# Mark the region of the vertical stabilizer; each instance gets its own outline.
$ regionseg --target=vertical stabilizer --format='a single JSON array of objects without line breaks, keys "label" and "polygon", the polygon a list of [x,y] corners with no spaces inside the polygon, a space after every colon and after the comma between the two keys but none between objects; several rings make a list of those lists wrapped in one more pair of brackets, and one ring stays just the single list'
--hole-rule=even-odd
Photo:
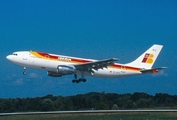
[{"label": "vertical stabilizer", "polygon": [[156,60],[160,52],[163,47],[163,45],[159,45],[155,44],[145,52],[139,57],[137,59],[130,63],[129,63],[125,65],[136,67],[148,69],[152,68],[152,67]]}]

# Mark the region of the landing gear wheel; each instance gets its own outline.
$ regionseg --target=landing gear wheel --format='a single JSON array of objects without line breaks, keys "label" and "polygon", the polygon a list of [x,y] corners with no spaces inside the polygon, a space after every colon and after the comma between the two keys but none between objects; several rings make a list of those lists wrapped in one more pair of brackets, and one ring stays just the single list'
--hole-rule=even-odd
[{"label": "landing gear wheel", "polygon": [[86,82],[86,79],[81,80],[84,82]]},{"label": "landing gear wheel", "polygon": [[76,80],[76,83],[80,83],[80,80]]},{"label": "landing gear wheel", "polygon": [[73,79],[75,80],[72,80],[72,83],[74,83],[78,80]]},{"label": "landing gear wheel", "polygon": [[78,75],[74,74],[74,80],[73,78],[72,83],[75,83],[86,82],[86,80],[82,75],[82,78],[78,79],[77,80],[77,76]]},{"label": "landing gear wheel", "polygon": [[27,74],[26,69],[26,67],[22,68],[24,69],[23,75],[26,75]]},{"label": "landing gear wheel", "polygon": [[25,71],[24,70],[23,75],[26,75],[28,73]]},{"label": "landing gear wheel", "polygon": [[85,82],[86,82],[86,79],[84,78],[80,78],[79,81],[82,82],[80,81]]},{"label": "landing gear wheel", "polygon": [[82,81],[78,80],[75,80],[75,79],[71,81],[74,83],[80,83]]}]

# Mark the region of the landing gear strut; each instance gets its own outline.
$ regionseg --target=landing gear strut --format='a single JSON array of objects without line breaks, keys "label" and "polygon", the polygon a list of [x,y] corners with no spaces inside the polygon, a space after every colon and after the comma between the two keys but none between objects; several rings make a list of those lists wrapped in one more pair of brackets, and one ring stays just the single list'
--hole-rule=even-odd
[{"label": "landing gear strut", "polygon": [[26,67],[23,68],[24,70],[23,74],[26,75],[27,74]]},{"label": "landing gear strut", "polygon": [[78,79],[77,80],[77,75],[75,73],[74,75],[74,79],[71,81],[74,83],[86,82],[86,80],[83,75],[82,78]]}]

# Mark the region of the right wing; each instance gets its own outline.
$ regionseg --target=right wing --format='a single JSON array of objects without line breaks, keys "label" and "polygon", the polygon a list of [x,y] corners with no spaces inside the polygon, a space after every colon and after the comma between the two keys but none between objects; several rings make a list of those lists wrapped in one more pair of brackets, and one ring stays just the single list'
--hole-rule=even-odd
[{"label": "right wing", "polygon": [[68,66],[70,65],[57,65],[59,66],[57,68],[58,72],[48,71],[48,76],[56,77],[60,77],[64,75],[73,74],[75,73],[75,70],[82,72],[87,72],[93,75],[94,71],[92,70],[96,70],[106,68],[111,65],[115,63],[114,62],[118,60],[119,59],[113,58],[110,59],[100,60],[86,63],[74,65]]}]

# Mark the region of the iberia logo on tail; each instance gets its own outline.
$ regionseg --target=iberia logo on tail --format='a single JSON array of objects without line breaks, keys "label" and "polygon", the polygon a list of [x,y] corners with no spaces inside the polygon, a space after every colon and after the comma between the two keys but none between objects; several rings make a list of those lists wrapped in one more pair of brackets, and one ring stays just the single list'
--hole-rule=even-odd
[{"label": "iberia logo on tail", "polygon": [[152,64],[153,62],[154,55],[152,54],[146,53],[142,61],[144,63]]}]

